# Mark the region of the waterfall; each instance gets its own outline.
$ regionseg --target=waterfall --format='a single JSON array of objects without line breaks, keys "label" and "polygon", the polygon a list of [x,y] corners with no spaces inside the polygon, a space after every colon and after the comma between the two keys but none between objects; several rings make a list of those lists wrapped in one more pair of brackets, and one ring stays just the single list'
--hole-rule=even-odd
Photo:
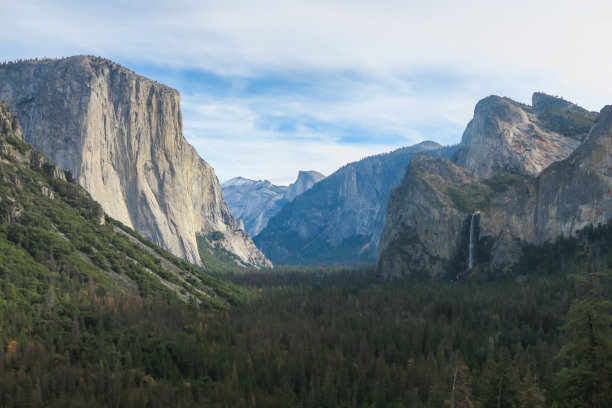
[{"label": "waterfall", "polygon": [[474,254],[474,223],[475,215],[477,214],[472,214],[471,217],[470,225],[469,242],[468,261],[468,265],[467,269],[468,271],[472,269],[473,265]]}]

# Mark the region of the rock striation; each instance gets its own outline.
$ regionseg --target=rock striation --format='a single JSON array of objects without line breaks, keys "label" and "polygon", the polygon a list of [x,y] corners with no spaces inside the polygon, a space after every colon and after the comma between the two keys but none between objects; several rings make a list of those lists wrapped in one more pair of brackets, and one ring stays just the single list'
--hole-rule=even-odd
[{"label": "rock striation", "polygon": [[450,157],[454,151],[454,147],[445,147],[433,142],[423,142],[416,145],[396,150],[390,153],[369,157],[357,162],[347,164],[299,196],[292,202],[285,205],[278,214],[271,219],[265,229],[254,239],[260,249],[275,263],[292,264],[327,264],[373,262],[376,258],[380,234],[383,227],[389,194],[392,189],[400,184],[407,165],[415,153],[426,152],[431,155]]},{"label": "rock striation", "polygon": [[177,91],[140,76],[106,59],[88,56],[78,56],[57,60],[42,60],[3,64],[0,68],[0,96],[20,119],[26,141],[47,155],[59,167],[69,169],[77,180],[110,216],[129,226],[169,251],[193,263],[201,264],[196,241],[197,234],[207,236],[217,230],[225,237],[216,244],[238,256],[243,263],[258,266],[270,266],[269,262],[234,219],[224,202],[220,186],[211,166],[199,157],[195,150],[183,137],[179,95]]},{"label": "rock striation", "polygon": [[455,160],[457,165],[472,170],[478,176],[484,178],[492,177],[502,171],[533,176],[538,174],[552,163],[567,158],[580,143],[580,140],[592,125],[596,115],[564,100],[536,92],[532,98],[533,106],[524,105],[507,98],[492,96],[483,99],[476,105],[473,118],[469,123],[464,133]]},{"label": "rock striation", "polygon": [[221,184],[224,196],[229,208],[234,216],[244,225],[244,229],[253,237],[264,229],[270,218],[277,214],[285,204],[292,201],[299,195],[311,188],[316,183],[325,178],[324,174],[314,171],[300,171],[296,181],[288,186],[277,186],[266,180],[257,181],[239,177],[231,179]]}]

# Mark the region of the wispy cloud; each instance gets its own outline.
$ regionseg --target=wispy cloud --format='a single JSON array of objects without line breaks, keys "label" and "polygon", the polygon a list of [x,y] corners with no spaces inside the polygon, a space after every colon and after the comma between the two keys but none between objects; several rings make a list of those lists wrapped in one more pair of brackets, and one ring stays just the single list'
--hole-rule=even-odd
[{"label": "wispy cloud", "polygon": [[300,169],[312,168],[328,173],[349,160],[430,138],[445,143],[457,142],[477,100],[490,94],[502,94],[528,103],[532,90],[558,94],[594,110],[612,101],[612,82],[607,79],[612,60],[606,43],[612,36],[612,6],[606,1],[577,2],[572,0],[493,2],[485,0],[415,2],[401,0],[373,1],[308,0],[212,1],[174,0],[85,2],[77,0],[22,0],[3,4],[1,59],[70,55],[84,53],[109,57],[142,74],[179,89],[183,97],[185,134],[205,159],[212,163],[221,179],[239,175],[288,183]]}]

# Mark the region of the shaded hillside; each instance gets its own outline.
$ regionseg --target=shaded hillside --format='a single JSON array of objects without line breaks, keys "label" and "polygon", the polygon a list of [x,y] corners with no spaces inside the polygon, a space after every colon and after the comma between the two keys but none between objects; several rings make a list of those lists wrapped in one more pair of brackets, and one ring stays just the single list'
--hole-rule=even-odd
[{"label": "shaded hillside", "polygon": [[468,268],[469,238],[473,214],[485,208],[492,190],[470,171],[455,165],[446,159],[417,154],[409,165],[401,185],[391,191],[385,225],[381,237],[378,270],[384,279],[401,276],[409,276],[412,280],[451,279],[466,272]]},{"label": "shaded hillside", "polygon": [[[238,302],[242,295],[226,284],[209,276],[201,270],[161,249],[127,227],[105,216],[102,209],[83,188],[73,182],[71,173],[59,169],[24,141],[17,121],[2,104],[1,110],[2,120],[0,141],[0,241],[3,248],[0,264],[4,271],[18,280],[33,279],[33,291],[43,290],[51,284],[58,286],[71,280],[85,282],[90,280],[108,289],[121,288],[139,295],[172,297],[216,308]],[[3,284],[8,286],[10,293],[12,279],[4,279]]]},{"label": "shaded hillside", "polygon": [[413,146],[399,149],[390,153],[369,157],[357,162],[347,164],[286,205],[277,215],[270,220],[267,226],[254,240],[260,249],[274,262],[282,264],[330,264],[372,262],[376,259],[379,238],[384,222],[389,192],[400,183],[406,168],[413,154],[423,152],[437,156],[449,157],[454,152],[454,147],[443,147],[433,142],[423,142]]}]

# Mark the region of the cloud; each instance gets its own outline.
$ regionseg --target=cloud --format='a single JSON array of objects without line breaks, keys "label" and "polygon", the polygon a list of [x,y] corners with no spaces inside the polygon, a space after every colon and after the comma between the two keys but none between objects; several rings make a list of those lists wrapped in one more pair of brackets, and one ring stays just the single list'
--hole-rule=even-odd
[{"label": "cloud", "polygon": [[214,165],[221,179],[241,175],[289,183],[300,169],[312,168],[328,173],[348,161],[430,138],[445,143],[457,143],[478,99],[496,93],[529,103],[531,92],[540,91],[561,95],[594,111],[611,102],[612,82],[607,80],[612,60],[606,43],[612,36],[612,6],[606,1],[577,2],[570,0],[494,2],[483,0],[414,2],[410,0],[365,1],[320,0],[126,1],[85,2],[78,0],[19,0],[3,5],[0,52],[4,59],[50,56],[55,57],[82,53],[106,56],[142,74],[179,89],[183,97],[185,133],[203,157]]},{"label": "cloud", "polygon": [[440,67],[472,73],[510,73],[546,70],[550,72],[568,71],[591,62],[611,62],[612,57],[602,49],[603,42],[612,32],[609,22],[612,12],[608,1],[590,1],[585,4],[568,0],[493,2],[486,0],[417,2],[413,1],[265,0],[253,1],[127,1],[85,2],[73,0],[40,1],[22,0],[3,5],[4,18],[1,30],[13,40],[2,45],[3,55],[17,54],[20,47],[38,56],[50,49],[62,49],[69,53],[79,50],[91,50],[123,59],[134,58],[153,63],[233,75],[292,70],[298,67],[310,70],[356,70],[366,72],[396,72],[419,67]]},{"label": "cloud", "polygon": [[202,156],[212,164],[221,180],[239,175],[260,179],[267,178],[274,182],[285,184],[293,181],[299,170],[314,169],[328,174],[349,161],[430,139],[446,144],[456,143],[471,115],[474,101],[457,94],[450,97],[445,88],[430,88],[416,99],[408,86],[402,88],[403,80],[392,78],[354,77],[350,80],[345,76],[337,80],[303,75],[299,82],[281,78],[274,84],[265,79],[267,89],[274,88],[269,92],[260,92],[259,79],[237,80],[241,86],[218,88],[214,86],[182,97],[184,125],[188,140],[195,145]]}]

